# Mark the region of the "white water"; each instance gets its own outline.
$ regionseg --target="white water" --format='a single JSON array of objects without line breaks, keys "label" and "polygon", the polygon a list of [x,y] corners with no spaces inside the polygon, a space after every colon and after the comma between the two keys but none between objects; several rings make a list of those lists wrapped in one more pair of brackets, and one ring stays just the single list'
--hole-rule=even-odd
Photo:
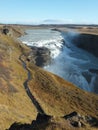
[{"label": "white water", "polygon": [[[63,33],[62,34],[59,32],[48,30],[29,30],[27,31],[28,35],[26,35],[20,38],[23,42],[24,43],[31,46],[44,47],[42,46],[49,48],[51,52],[51,56],[53,60],[52,59],[52,63],[47,66],[44,67],[44,69],[45,69],[56,74],[65,79],[73,83],[79,87],[85,90],[89,91],[93,91],[94,83],[94,81],[96,76],[95,74],[91,74],[92,76],[91,82],[89,84],[86,79],[82,74],[82,72],[87,71],[88,71],[89,68],[93,68],[97,69],[98,67],[98,59],[91,54],[76,47],[72,42],[72,38],[74,37],[78,37],[79,34],[73,32]],[[65,41],[65,46],[63,43],[63,38]]]},{"label": "white water", "polygon": [[19,39],[22,40],[24,44],[26,44],[30,46],[42,47],[46,47],[50,49],[51,51],[51,57],[53,58],[57,57],[60,53],[60,49],[61,50],[63,46],[62,43],[63,43],[62,41],[63,37],[61,36],[59,32],[51,31],[52,30],[47,30],[43,29],[45,30],[27,30],[27,33],[28,35],[23,36]]}]

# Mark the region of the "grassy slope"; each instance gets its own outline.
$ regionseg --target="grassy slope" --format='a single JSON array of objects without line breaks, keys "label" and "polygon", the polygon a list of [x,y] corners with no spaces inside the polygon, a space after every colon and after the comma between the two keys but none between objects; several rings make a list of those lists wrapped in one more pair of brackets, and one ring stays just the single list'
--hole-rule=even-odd
[{"label": "grassy slope", "polygon": [[[2,129],[2,130],[9,127],[12,123],[16,121],[19,122],[26,122],[26,123],[30,122],[34,119],[35,119],[37,113],[35,108],[26,94],[24,89],[23,87],[23,83],[27,77],[26,73],[23,68],[20,61],[19,62],[19,57],[24,50],[26,54],[29,50],[30,51],[27,47],[22,45],[22,49],[19,44],[11,38],[3,35],[0,35],[0,120],[0,130]],[[28,67],[30,70],[32,74],[32,79],[29,83],[29,87],[31,91],[47,114],[57,116],[63,116],[71,112],[76,111],[80,113],[80,114],[87,115],[87,114],[98,117],[98,96],[83,91],[78,88],[72,84],[66,81],[65,81],[57,76],[45,71],[40,68],[39,68],[32,64],[32,65],[28,63]]]},{"label": "grassy slope", "polygon": [[62,79],[57,76],[43,70],[36,67],[36,66],[33,65],[29,67],[31,67],[32,75],[32,79],[34,79],[29,82],[29,86],[33,94],[37,99],[41,105],[44,110],[45,110],[47,114],[55,115],[56,116],[62,116],[72,112],[75,111],[79,112],[80,114],[87,115],[97,116],[98,118],[98,96],[84,91],[78,88],[72,84]]},{"label": "grassy slope", "polygon": [[37,113],[35,108],[28,97],[23,87],[23,83],[27,77],[27,75],[22,66],[20,61],[19,60],[19,55],[21,54],[21,50],[19,44],[11,38],[3,35],[0,35],[0,130],[2,129],[2,130],[9,127],[12,123],[16,121],[21,122],[29,122],[29,123],[33,120],[31,119],[35,119]]}]

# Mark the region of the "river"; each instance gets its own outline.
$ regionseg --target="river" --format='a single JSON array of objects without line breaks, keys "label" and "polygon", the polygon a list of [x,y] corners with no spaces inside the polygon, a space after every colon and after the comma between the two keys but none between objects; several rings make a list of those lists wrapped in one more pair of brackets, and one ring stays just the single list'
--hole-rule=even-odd
[{"label": "river", "polygon": [[44,66],[44,69],[58,75],[59,76],[71,82],[77,86],[85,90],[90,92],[94,92],[95,90],[94,86],[97,75],[97,74],[89,72],[89,69],[97,69],[98,67],[98,58],[97,58],[91,54],[81,49],[80,49],[74,45],[72,39],[79,36],[81,34],[74,32],[62,32],[54,31],[50,29],[38,29],[34,30],[28,30],[26,31],[27,35],[21,37],[20,39],[23,43],[31,46],[42,47],[46,47],[50,50],[51,54],[52,61],[50,65]]}]

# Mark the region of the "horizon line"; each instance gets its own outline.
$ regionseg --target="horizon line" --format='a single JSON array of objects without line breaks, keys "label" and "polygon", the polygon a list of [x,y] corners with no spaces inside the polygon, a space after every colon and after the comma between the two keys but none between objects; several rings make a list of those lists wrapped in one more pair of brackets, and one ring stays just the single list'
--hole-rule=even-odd
[{"label": "horizon line", "polygon": [[24,23],[0,23],[0,25],[21,25],[34,26],[47,26],[51,25],[49,26],[54,25],[59,25],[57,26],[62,25],[60,26],[67,25],[75,25],[79,26],[77,25],[84,26],[82,25],[86,26],[88,25],[89,26],[94,26],[92,25],[98,26],[98,24],[92,23],[93,24],[85,23],[53,23],[45,24],[47,23],[38,24]]}]

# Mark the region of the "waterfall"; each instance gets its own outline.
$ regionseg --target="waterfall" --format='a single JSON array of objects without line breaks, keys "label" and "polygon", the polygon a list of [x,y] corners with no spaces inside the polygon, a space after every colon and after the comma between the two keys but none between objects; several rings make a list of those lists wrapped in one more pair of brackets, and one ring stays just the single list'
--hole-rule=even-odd
[{"label": "waterfall", "polygon": [[[27,30],[27,35],[21,37],[20,40],[25,44],[32,46],[41,47],[45,47],[49,49],[51,53],[51,57],[52,61],[49,65],[43,67],[46,69],[46,70],[58,75],[66,80],[70,81],[71,82],[82,89],[86,90],[87,91],[92,92],[94,91],[93,87],[94,88],[95,77],[94,76],[90,74],[89,70],[90,68],[97,69],[98,67],[98,59],[94,56],[86,51],[79,48],[73,43],[73,39],[76,38],[78,38],[80,34],[75,32],[60,32],[47,29],[38,29],[36,30]],[[90,80],[92,81],[88,82],[88,78],[92,79]],[[85,73],[85,75],[82,74]]]}]

